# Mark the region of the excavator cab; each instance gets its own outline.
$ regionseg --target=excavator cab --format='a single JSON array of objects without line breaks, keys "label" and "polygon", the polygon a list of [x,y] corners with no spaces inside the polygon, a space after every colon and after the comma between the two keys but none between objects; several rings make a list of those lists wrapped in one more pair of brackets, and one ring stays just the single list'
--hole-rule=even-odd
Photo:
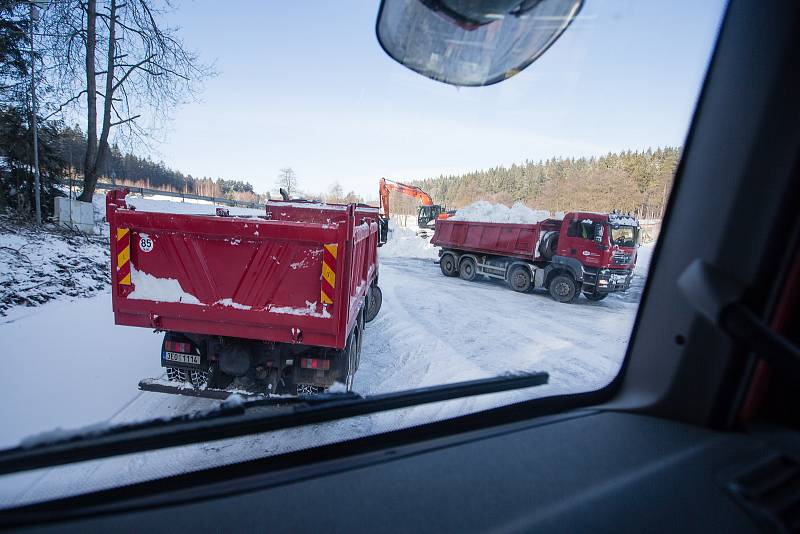
[{"label": "excavator cab", "polygon": [[435,223],[435,221],[439,215],[443,212],[443,208],[439,205],[433,204],[435,205],[427,205],[419,206],[418,211],[418,218],[417,222],[419,228],[432,227]]}]

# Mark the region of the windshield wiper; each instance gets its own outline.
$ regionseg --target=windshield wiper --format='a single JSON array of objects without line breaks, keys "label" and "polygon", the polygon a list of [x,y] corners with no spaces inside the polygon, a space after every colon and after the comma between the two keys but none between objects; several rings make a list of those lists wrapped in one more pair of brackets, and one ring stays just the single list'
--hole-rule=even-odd
[{"label": "windshield wiper", "polygon": [[485,394],[495,393],[547,384],[550,375],[545,372],[502,375],[495,377],[363,397],[353,393],[327,394],[290,399],[287,405],[275,407],[275,400],[254,400],[237,403],[223,402],[218,409],[164,419],[158,419],[132,424],[125,424],[36,445],[18,447],[0,451],[0,474],[7,474],[103,458],[256,434],[419,405]]}]

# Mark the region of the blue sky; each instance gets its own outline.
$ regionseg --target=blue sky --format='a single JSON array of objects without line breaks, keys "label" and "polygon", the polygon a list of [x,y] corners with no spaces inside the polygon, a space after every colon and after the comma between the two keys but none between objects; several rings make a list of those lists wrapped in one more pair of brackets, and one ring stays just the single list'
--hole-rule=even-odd
[{"label": "blue sky", "polygon": [[455,88],[422,77],[394,62],[380,49],[374,34],[377,1],[259,2],[184,1],[169,18],[179,25],[186,44],[215,65],[219,75],[206,83],[200,99],[173,111],[154,158],[191,175],[246,179],[260,191],[272,189],[280,167],[293,166],[304,190],[322,192],[335,180],[345,189],[375,198],[379,177],[407,180],[557,156],[597,155],[610,151],[682,144],[718,29],[724,2],[711,0],[701,2],[649,0],[611,2],[587,0],[580,18],[545,55],[516,77],[486,88]]}]

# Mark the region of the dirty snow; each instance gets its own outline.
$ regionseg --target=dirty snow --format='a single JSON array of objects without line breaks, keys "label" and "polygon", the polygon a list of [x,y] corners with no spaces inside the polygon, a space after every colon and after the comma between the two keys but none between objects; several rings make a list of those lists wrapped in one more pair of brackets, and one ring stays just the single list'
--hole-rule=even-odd
[{"label": "dirty snow", "polygon": [[54,299],[89,296],[104,290],[110,282],[108,237],[96,235],[88,236],[51,225],[40,228],[18,225],[6,217],[0,217],[0,318],[16,306],[37,306]]},{"label": "dirty snow", "polygon": [[167,302],[202,305],[201,301],[193,295],[184,291],[178,280],[169,278],[159,278],[144,272],[137,270],[131,263],[131,280],[135,289],[126,297],[132,300],[146,300],[158,302]]},{"label": "dirty snow", "polygon": [[50,430],[28,436],[21,440],[19,445],[24,448],[29,448],[41,445],[48,444],[77,437],[87,437],[103,433],[113,426],[107,422],[100,422],[87,425],[82,427],[66,430],[60,427]]},{"label": "dirty snow", "polygon": [[216,301],[214,304],[229,307],[236,309],[245,310],[251,310],[252,306],[242,304],[234,302],[231,298],[227,298]]},{"label": "dirty snow", "polygon": [[317,310],[317,302],[312,302],[306,301],[306,308],[271,306],[268,307],[268,311],[272,313],[302,316],[309,316],[323,318],[327,318],[331,317],[325,305],[320,313]]},{"label": "dirty snow", "polygon": [[537,223],[550,217],[550,212],[543,210],[533,210],[529,208],[521,202],[517,202],[510,208],[502,204],[495,204],[485,201],[478,201],[463,208],[459,209],[455,215],[451,217],[452,220],[461,221],[504,223],[531,224]]}]

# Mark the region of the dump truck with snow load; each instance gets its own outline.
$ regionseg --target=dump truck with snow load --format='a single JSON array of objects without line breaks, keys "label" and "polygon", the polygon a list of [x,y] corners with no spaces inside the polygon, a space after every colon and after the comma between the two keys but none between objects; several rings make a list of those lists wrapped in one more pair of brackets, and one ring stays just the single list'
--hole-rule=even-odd
[{"label": "dump truck with snow load", "polygon": [[116,324],[149,328],[165,332],[160,358],[166,377],[142,380],[140,389],[223,399],[233,392],[269,394],[300,394],[322,391],[339,381],[350,391],[359,362],[365,323],[373,320],[381,305],[381,294],[378,285],[378,210],[364,205],[340,205],[298,201],[269,201],[263,216],[229,216],[226,209],[217,208],[217,216],[146,212],[125,204],[126,191],[114,190],[106,195],[106,212],[111,234],[112,300]]},{"label": "dump truck with snow load", "polygon": [[556,302],[573,302],[583,293],[589,300],[598,301],[604,299],[609,293],[627,290],[630,285],[639,245],[639,223],[634,217],[618,213],[605,214],[586,212],[566,213],[564,220],[550,218],[535,224],[480,222],[452,218],[436,221],[436,230],[431,243],[439,247],[440,269],[445,276],[458,276],[466,280],[472,280],[479,275],[506,281],[513,290],[525,293],[533,288],[545,288]]}]

